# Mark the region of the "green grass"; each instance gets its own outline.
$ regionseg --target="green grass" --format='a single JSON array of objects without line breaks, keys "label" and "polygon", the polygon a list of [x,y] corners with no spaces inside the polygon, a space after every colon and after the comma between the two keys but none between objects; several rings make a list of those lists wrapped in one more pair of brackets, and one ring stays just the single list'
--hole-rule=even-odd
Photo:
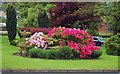
[{"label": "green grass", "polygon": [[111,56],[106,54],[105,51],[104,47],[101,47],[103,53],[101,57],[99,59],[85,60],[55,60],[39,59],[27,58],[13,55],[13,53],[19,52],[16,47],[12,46],[9,45],[8,38],[6,36],[2,36],[2,69],[16,69],[20,70],[19,69],[40,70],[66,70],[64,69],[69,70],[104,70],[102,69],[107,70],[117,70],[118,68],[118,57],[116,56]]}]

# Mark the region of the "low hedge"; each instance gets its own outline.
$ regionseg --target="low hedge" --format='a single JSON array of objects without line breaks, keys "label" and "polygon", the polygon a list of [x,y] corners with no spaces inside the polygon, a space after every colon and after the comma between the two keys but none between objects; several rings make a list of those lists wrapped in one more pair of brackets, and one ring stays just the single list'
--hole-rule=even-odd
[{"label": "low hedge", "polygon": [[72,55],[72,49],[66,46],[65,47],[63,46],[62,48],[58,49],[49,49],[45,50],[37,48],[30,49],[29,52],[28,52],[30,57],[35,58],[40,58],[53,59],[71,59],[72,58],[71,53]]},{"label": "low hedge", "polygon": [[[67,46],[64,46],[58,49],[49,49],[45,50],[37,48],[34,48],[30,49],[28,53],[31,58],[36,58],[49,59],[80,59],[79,53],[78,53],[72,49]],[[99,50],[95,51],[87,58],[90,59],[97,58],[101,56],[102,54],[103,53]]]},{"label": "low hedge", "polygon": [[102,51],[100,50],[94,50],[90,56],[88,58],[92,59],[100,57],[102,55]]}]

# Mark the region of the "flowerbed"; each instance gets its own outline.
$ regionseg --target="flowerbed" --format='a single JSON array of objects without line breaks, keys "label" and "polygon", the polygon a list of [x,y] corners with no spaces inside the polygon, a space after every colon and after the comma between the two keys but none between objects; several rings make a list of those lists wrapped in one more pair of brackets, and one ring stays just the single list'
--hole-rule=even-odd
[{"label": "flowerbed", "polygon": [[[67,28],[63,27],[62,27],[55,28],[57,27],[54,28],[50,31],[49,32],[46,37],[46,35],[45,35],[41,32],[37,32],[33,34],[30,38],[26,38],[26,40],[29,44],[31,49],[29,49],[28,56],[36,58],[47,58],[49,56],[53,56],[49,58],[55,59],[57,58],[58,59],[65,59],[80,58],[84,59],[89,58],[98,58],[102,53],[98,50],[100,50],[100,48],[96,46],[94,46],[94,42],[92,38],[92,35],[88,33],[85,31],[78,29]],[[54,57],[55,57],[56,55],[56,58],[51,58]],[[42,56],[44,55],[44,57],[40,57]],[[36,49],[34,49],[35,47]],[[99,55],[98,53],[99,51]],[[37,50],[37,53],[36,51]]]}]

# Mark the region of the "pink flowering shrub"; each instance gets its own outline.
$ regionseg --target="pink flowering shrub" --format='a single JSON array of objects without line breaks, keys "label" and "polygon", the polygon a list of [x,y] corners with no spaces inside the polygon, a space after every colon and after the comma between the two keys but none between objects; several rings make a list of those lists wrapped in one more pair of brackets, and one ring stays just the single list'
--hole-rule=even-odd
[{"label": "pink flowering shrub", "polygon": [[43,47],[41,48],[45,49],[47,48],[46,40],[43,33],[41,32],[37,33],[37,31],[35,34],[30,37],[29,41],[28,41],[31,46],[35,46],[37,48]]},{"label": "pink flowering shrub", "polygon": [[91,56],[91,53],[95,50],[99,50],[99,47],[95,46],[94,47],[94,42],[92,38],[92,35],[88,33],[85,31],[78,29],[67,28],[63,27],[61,27],[55,28],[57,27],[53,28],[48,34],[48,37],[51,37],[57,39],[61,39],[60,46],[66,45],[69,46],[69,47],[74,49],[74,50],[79,52],[81,58],[87,58],[90,54]]}]

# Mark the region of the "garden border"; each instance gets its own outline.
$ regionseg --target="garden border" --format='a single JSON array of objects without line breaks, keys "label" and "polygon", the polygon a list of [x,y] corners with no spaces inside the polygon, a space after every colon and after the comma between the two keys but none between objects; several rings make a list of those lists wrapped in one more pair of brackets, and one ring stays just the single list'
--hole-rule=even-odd
[{"label": "garden border", "polygon": [[[49,73],[49,72],[52,73],[59,72],[62,73],[60,72],[65,73],[73,73],[78,72],[76,73],[83,72],[120,72],[120,70],[2,70],[2,72],[36,72]],[[1,70],[0,69],[0,71],[1,71]]]}]

